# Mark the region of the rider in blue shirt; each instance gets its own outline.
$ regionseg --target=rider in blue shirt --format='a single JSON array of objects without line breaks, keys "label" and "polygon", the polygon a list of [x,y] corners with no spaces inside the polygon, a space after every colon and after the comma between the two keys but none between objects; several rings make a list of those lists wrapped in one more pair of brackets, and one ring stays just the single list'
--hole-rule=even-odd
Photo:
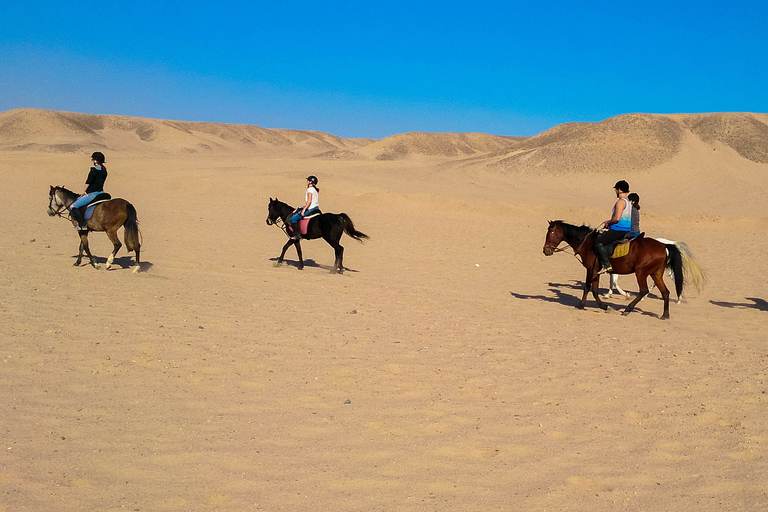
[{"label": "rider in blue shirt", "polygon": [[600,234],[596,240],[594,249],[602,267],[598,274],[600,274],[612,271],[610,260],[610,256],[613,248],[613,243],[626,237],[631,229],[631,204],[628,198],[629,186],[626,181],[622,180],[615,183],[614,190],[618,199],[613,208],[612,217],[608,220],[603,222],[599,227],[607,227],[608,229]]}]

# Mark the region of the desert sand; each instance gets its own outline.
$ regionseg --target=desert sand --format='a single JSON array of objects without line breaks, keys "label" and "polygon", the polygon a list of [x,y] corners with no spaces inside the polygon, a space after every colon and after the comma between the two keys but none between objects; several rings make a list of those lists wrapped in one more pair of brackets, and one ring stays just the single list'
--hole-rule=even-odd
[{"label": "desert sand", "polygon": [[[765,510],[768,503],[768,283],[768,114],[625,115],[595,123],[570,123],[529,138],[470,134],[401,134],[381,140],[347,139],[315,132],[27,110],[0,113],[0,168],[5,194],[4,236],[0,237],[0,511],[203,511],[207,510],[326,511],[466,511]],[[584,310],[576,309],[586,271],[571,254],[542,254],[548,219],[596,226],[609,217],[615,181],[625,178],[641,197],[642,230],[647,234],[686,242],[709,278],[703,290],[685,289],[683,304],[671,303],[671,320],[661,321],[662,301],[654,293],[626,317],[618,312],[628,301],[615,296],[607,301],[615,311],[602,312],[590,297]],[[95,150],[106,153],[109,176],[105,190],[135,205],[143,236],[141,273],[132,273],[133,255],[121,250],[112,271],[103,268],[112,246],[103,233],[90,234],[91,248],[102,266],[73,266],[79,240],[69,222],[46,216],[49,186],[62,185],[80,192]],[[307,268],[298,272],[293,248],[282,267],[273,266],[287,237],[265,221],[270,196],[299,206],[307,174],[318,175],[322,210],[347,213],[370,240],[362,244],[343,236],[345,274],[330,274],[334,251],[323,241],[302,241]],[[620,285],[634,294],[639,285],[626,275]]]}]

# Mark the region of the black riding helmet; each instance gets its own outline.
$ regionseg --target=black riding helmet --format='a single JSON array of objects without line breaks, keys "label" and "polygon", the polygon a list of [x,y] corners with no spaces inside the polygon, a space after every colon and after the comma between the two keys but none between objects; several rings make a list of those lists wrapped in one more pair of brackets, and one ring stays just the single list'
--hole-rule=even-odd
[{"label": "black riding helmet", "polygon": [[313,175],[311,175],[306,178],[313,186],[317,185],[318,181],[317,177]]},{"label": "black riding helmet", "polygon": [[105,163],[105,157],[103,153],[101,152],[95,152],[91,155],[91,159],[94,160],[100,164]]}]

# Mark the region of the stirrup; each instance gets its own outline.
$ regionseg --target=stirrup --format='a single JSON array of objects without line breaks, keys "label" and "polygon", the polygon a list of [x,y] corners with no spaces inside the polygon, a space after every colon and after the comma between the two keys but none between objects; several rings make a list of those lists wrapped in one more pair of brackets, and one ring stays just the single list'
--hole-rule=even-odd
[{"label": "stirrup", "polygon": [[612,273],[613,271],[612,266],[610,265],[607,267],[603,268],[599,271],[597,275],[601,275],[607,273]]}]

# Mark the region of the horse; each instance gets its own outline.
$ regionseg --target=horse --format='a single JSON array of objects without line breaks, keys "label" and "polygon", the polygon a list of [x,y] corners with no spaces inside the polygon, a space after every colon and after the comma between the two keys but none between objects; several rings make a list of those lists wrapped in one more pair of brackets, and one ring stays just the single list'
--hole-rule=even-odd
[{"label": "horse", "polygon": [[[700,268],[689,252],[682,252],[675,244],[665,244],[654,239],[641,236],[630,242],[629,253],[625,256],[610,260],[615,274],[635,274],[640,290],[638,296],[623,310],[623,315],[628,315],[649,291],[647,281],[649,275],[660,292],[664,301],[664,309],[661,319],[669,319],[669,291],[663,280],[664,271],[668,268],[672,270],[677,295],[681,295],[685,284],[684,273],[688,274],[693,285],[700,289],[703,279],[703,274]],[[549,221],[543,252],[547,256],[566,250],[557,248],[563,241],[568,244],[587,271],[583,295],[577,307],[583,310],[590,288],[599,308],[607,310],[608,306],[601,301],[598,293],[600,264],[594,250],[597,231],[587,226],[576,226],[560,221]]]},{"label": "horse", "polygon": [[[335,261],[331,273],[343,274],[344,270],[343,263],[343,254],[344,248],[338,243],[343,233],[361,242],[365,239],[369,239],[368,235],[356,230],[352,221],[347,214],[323,213],[309,219],[307,227],[307,235],[302,235],[302,239],[313,239],[322,238],[335,249]],[[290,219],[294,214],[294,208],[278,200],[270,198],[266,221],[267,225],[278,225],[289,236],[289,240],[283,247],[275,266],[282,266],[286,251],[291,245],[295,245],[299,260],[298,269],[304,269],[300,240],[292,238],[288,231],[290,223]],[[281,227],[277,222],[283,223]]]},{"label": "horse", "polygon": [[[620,295],[629,301],[630,297],[630,294],[623,290],[618,284],[618,274],[611,273],[610,276],[610,280],[608,290],[602,298],[610,299],[614,290]],[[655,237],[656,240],[667,245],[671,244],[677,246],[680,251],[683,254],[691,255],[690,250],[685,242],[675,241],[657,237]],[[668,268],[666,271],[667,275],[674,280],[674,276],[672,270]],[[649,289],[649,294],[655,287],[655,283],[651,282]],[[676,302],[678,304],[682,303],[683,296],[678,296]],[[640,300],[645,300],[646,297]]]},{"label": "horse", "polygon": [[[135,264],[132,271],[137,273],[140,269],[140,234],[136,211],[133,205],[124,199],[116,198],[97,204],[94,208],[92,216],[87,222],[88,230],[78,231],[80,239],[79,253],[74,266],[80,266],[84,251],[90,259],[90,264],[95,268],[99,268],[89,249],[88,238],[88,231],[105,231],[113,244],[114,248],[106,263],[106,269],[109,270],[118,251],[122,246],[117,235],[118,228],[124,227],[124,240],[128,252],[135,251]],[[78,198],[78,194],[63,187],[50,186],[48,215],[64,218],[69,206]],[[78,222],[69,215],[69,219],[76,227]]]}]

